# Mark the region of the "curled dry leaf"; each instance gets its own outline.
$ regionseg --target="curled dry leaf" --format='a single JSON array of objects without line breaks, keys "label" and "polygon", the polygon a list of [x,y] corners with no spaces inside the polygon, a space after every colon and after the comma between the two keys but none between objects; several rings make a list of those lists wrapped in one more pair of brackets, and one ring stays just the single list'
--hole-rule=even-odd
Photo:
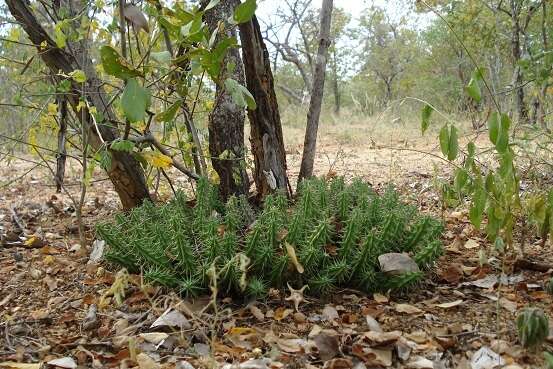
[{"label": "curled dry leaf", "polygon": [[168,327],[182,329],[190,329],[191,325],[187,318],[180,312],[169,307],[158,319],[152,323],[151,328],[158,327]]},{"label": "curled dry leaf", "polygon": [[437,304],[436,306],[440,308],[447,309],[449,309],[463,304],[465,302],[462,300],[456,300],[454,301],[445,303]]},{"label": "curled dry leaf", "polygon": [[312,338],[318,350],[321,360],[326,361],[335,358],[340,352],[338,336],[324,333],[320,333]]},{"label": "curled dry leaf", "polygon": [[323,307],[322,316],[328,321],[334,321],[339,319],[339,315],[338,312],[334,306],[330,305],[325,305],[324,309]]},{"label": "curled dry leaf", "polygon": [[297,258],[295,249],[292,245],[287,242],[285,242],[285,247],[289,257],[292,263],[295,267],[298,272],[298,273],[303,274],[304,272],[304,268],[301,264]]},{"label": "curled dry leaf", "polygon": [[72,369],[77,368],[77,363],[70,357],[64,357],[56,359],[47,362],[47,364],[55,367],[62,368]]},{"label": "curled dry leaf", "polygon": [[323,369],[349,369],[353,368],[353,363],[351,359],[347,358],[335,358],[324,363]]},{"label": "curled dry leaf", "polygon": [[134,29],[138,31],[141,29],[148,33],[149,31],[148,21],[143,13],[137,6],[130,4],[125,4],[123,13],[125,18],[132,25]]}]

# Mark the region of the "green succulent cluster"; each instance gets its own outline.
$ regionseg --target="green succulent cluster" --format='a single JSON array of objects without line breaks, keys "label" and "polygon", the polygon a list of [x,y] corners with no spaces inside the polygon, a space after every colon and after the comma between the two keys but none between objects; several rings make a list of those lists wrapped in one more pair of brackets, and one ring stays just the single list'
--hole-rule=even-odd
[{"label": "green succulent cluster", "polygon": [[549,320],[546,314],[540,308],[524,308],[519,314],[516,321],[517,325],[517,333],[522,346],[533,349],[540,347],[549,335]]},{"label": "green succulent cluster", "polygon": [[231,197],[226,204],[220,203],[216,187],[203,180],[199,181],[195,202],[191,202],[181,193],[166,205],[158,206],[148,203],[97,227],[98,234],[109,245],[105,258],[133,272],[141,272],[148,281],[179,290],[183,295],[195,295],[208,291],[209,283],[207,271],[214,266],[217,271],[218,290],[225,294],[238,294],[258,298],[265,295],[269,287],[279,288],[289,284],[294,286],[309,285],[310,293],[324,295],[339,287],[355,288],[367,292],[408,287],[420,279],[423,273],[409,273],[389,278],[379,271],[378,256],[391,252],[405,252],[411,254],[421,269],[430,267],[443,250],[440,239],[443,228],[441,222],[429,216],[421,215],[416,208],[400,201],[398,193],[389,188],[381,197],[360,179],[348,184],[341,177],[330,180],[314,179],[303,181],[299,187],[294,203],[279,193],[267,197],[261,210],[255,211],[244,197]]}]

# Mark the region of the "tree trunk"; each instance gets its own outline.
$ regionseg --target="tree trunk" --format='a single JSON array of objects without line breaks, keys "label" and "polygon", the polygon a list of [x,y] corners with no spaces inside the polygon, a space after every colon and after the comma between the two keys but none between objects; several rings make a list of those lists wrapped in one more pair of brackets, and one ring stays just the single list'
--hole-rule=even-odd
[{"label": "tree trunk", "polygon": [[276,190],[281,190],[290,195],[287,174],[286,158],[281,123],[274,86],[274,80],[271,70],[268,51],[262,37],[259,24],[255,15],[251,21],[239,25],[246,80],[248,89],[253,96],[257,104],[257,109],[248,111],[251,128],[251,143],[254,160],[254,179],[258,194],[262,198]]},{"label": "tree trunk", "polygon": [[335,45],[333,52],[333,82],[334,104],[334,113],[338,115],[340,113],[341,105],[341,96],[339,87],[338,74],[337,60],[336,51],[336,47]]},{"label": "tree trunk", "polygon": [[[235,104],[231,95],[225,90],[224,82],[227,78],[231,78],[243,85],[245,84],[243,65],[239,50],[231,47],[222,63],[223,67],[219,76],[219,82],[216,88],[215,103],[209,118],[208,128],[209,132],[209,148],[212,164],[220,179],[219,192],[225,201],[229,196],[247,194],[249,190],[249,180],[245,163],[244,130],[245,112],[243,108]],[[211,32],[216,30],[220,21],[225,22],[233,13],[235,7],[240,4],[240,0],[223,0],[220,4],[206,12],[205,19]],[[226,37],[236,37],[236,29],[232,27],[226,27]],[[226,67],[229,63],[234,65],[234,70],[229,72]],[[210,3],[205,0],[202,3]]]},{"label": "tree trunk", "polygon": [[61,193],[64,181],[65,174],[66,158],[66,143],[67,121],[67,102],[66,97],[60,96],[57,101],[58,103],[59,113],[58,117],[59,121],[58,142],[57,141],[58,151],[56,157],[56,170],[55,177],[56,187],[57,193]]},{"label": "tree trunk", "polygon": [[[94,119],[87,108],[78,108],[81,91],[80,85],[72,81],[71,92],[68,96],[68,101],[77,116],[89,128],[91,136],[91,144],[97,149],[101,147],[103,141],[110,142],[118,137],[118,131],[112,126],[118,124],[116,117],[109,105],[109,100],[105,94],[102,81],[98,79],[91,60],[85,49],[75,42],[70,52],[59,48],[42,27],[33,13],[28,3],[23,0],[5,0],[12,15],[22,26],[32,42],[39,48],[39,55],[55,76],[60,72],[67,74],[77,69],[83,70],[88,78],[84,85],[86,100],[100,112],[105,119],[106,123],[100,122],[95,126]],[[140,205],[144,200],[149,198],[143,171],[138,161],[130,153],[110,150],[112,166],[107,171],[124,208],[128,209]],[[45,47],[38,46],[44,43]]]},{"label": "tree trunk", "polygon": [[[542,83],[540,90],[539,97],[540,102],[537,120],[540,125],[543,129],[548,130],[547,124],[545,119],[546,115],[545,107],[546,105],[547,92],[549,85],[548,79],[545,79]],[[543,0],[542,5],[542,13],[541,26],[542,40],[543,50],[549,50],[549,45],[547,31],[547,2]],[[550,73],[552,70],[550,67]]]},{"label": "tree trunk", "polygon": [[520,37],[521,33],[520,20],[520,5],[519,0],[511,0],[511,20],[512,26],[511,43],[512,63],[514,68],[513,81],[513,86],[515,89],[515,108],[516,106],[519,121],[524,123],[528,122],[528,111],[525,102],[525,95],[523,85],[523,77],[519,62],[521,58],[521,52]]},{"label": "tree trunk", "polygon": [[320,16],[319,44],[312,88],[310,105],[307,118],[307,123],[302,160],[299,174],[298,183],[305,178],[312,176],[316,149],[317,134],[322,103],[324,92],[325,74],[328,55],[328,48],[330,45],[330,33],[331,19],[333,7],[333,0],[323,0]]}]

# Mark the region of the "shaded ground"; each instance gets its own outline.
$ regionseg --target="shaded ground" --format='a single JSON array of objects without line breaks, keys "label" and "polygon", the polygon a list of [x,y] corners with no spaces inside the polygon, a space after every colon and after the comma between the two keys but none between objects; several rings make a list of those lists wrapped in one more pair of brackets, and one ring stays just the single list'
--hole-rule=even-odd
[{"label": "shaded ground", "polygon": [[[539,305],[551,316],[551,298],[542,289],[551,272],[515,271],[508,261],[504,266],[494,255],[483,255],[481,251],[489,249],[481,235],[470,226],[465,213],[453,212],[444,213],[447,226],[445,254],[427,281],[405,296],[368,296],[352,291],[339,291],[326,301],[306,298],[296,311],[287,291],[274,291],[270,298],[252,305],[226,299],[218,302],[216,311],[208,306],[209,298],[185,301],[173,294],[143,285],[137,275],[129,277],[128,283],[105,265],[89,262],[95,221],[113,215],[118,209],[117,198],[107,182],[94,183],[90,188],[83,212],[88,231],[88,247],[79,245],[74,208],[67,194],[56,194],[49,173],[41,170],[17,180],[33,164],[18,161],[0,168],[1,182],[15,181],[0,191],[0,221],[4,242],[0,249],[0,363],[8,361],[29,363],[64,358],[60,365],[72,368],[72,360],[82,367],[190,368],[213,367],[255,359],[241,368],[368,368],[386,366],[398,368],[470,368],[476,352],[488,348],[501,355],[504,364],[516,368],[544,368],[541,353],[530,354],[518,346],[514,326],[515,311],[527,305]],[[335,136],[322,142],[316,166],[319,174],[334,173],[347,176],[361,175],[378,188],[391,180],[396,182],[408,199],[417,203],[422,210],[439,214],[438,199],[432,187],[433,173],[448,174],[441,160],[419,152],[435,148],[421,140],[403,142],[400,136],[371,142],[368,130],[366,143],[341,141]],[[528,257],[553,265],[552,251],[541,249],[537,242],[527,248]],[[299,148],[292,143],[287,149],[292,176],[300,158]],[[168,309],[173,309],[173,327],[151,326]],[[77,194],[77,173],[69,173],[68,188]],[[501,269],[511,277],[498,286],[496,282]],[[17,222],[24,228],[25,239],[18,245]],[[119,306],[113,295],[123,297]]]}]

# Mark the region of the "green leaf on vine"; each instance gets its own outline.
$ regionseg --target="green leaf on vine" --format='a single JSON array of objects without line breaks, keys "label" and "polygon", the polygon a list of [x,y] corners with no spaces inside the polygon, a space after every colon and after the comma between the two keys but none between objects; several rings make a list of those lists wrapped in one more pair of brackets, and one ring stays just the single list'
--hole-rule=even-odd
[{"label": "green leaf on vine", "polygon": [[421,129],[423,134],[425,133],[428,128],[430,124],[430,120],[433,110],[433,109],[429,104],[425,104],[425,105],[422,110],[421,115]]},{"label": "green leaf on vine", "polygon": [[257,7],[256,0],[247,0],[244,2],[237,6],[234,12],[232,20],[237,24],[245,23],[251,20],[255,13]]},{"label": "green leaf on vine", "polygon": [[121,106],[126,118],[131,122],[136,122],[144,120],[145,114],[147,109],[150,105],[151,99],[151,95],[149,90],[141,86],[135,78],[129,79],[121,97]]},{"label": "green leaf on vine", "polygon": [[180,106],[180,102],[176,102],[173,104],[168,108],[164,111],[155,115],[155,120],[158,122],[168,122],[172,121],[175,117]]},{"label": "green leaf on vine", "polygon": [[467,94],[474,100],[478,103],[481,101],[482,97],[481,93],[480,84],[479,84],[482,79],[482,77],[481,73],[477,70],[475,70],[472,74],[471,78],[468,84],[465,88]]},{"label": "green leaf on vine", "polygon": [[455,126],[451,126],[449,136],[448,153],[447,158],[448,156],[448,160],[452,161],[456,159],[457,158],[459,149],[458,138],[457,128]]},{"label": "green leaf on vine", "polygon": [[445,124],[440,131],[439,135],[440,147],[443,155],[447,157],[449,152],[449,140],[450,142],[449,133],[449,127]]},{"label": "green leaf on vine", "polygon": [[100,52],[103,68],[106,73],[113,76],[121,79],[126,80],[130,78],[141,76],[141,73],[129,64],[115,49],[107,45],[101,46]]},{"label": "green leaf on vine", "polygon": [[251,94],[246,87],[243,86],[234,79],[229,78],[225,80],[225,86],[226,90],[230,93],[232,97],[234,102],[238,105],[242,107],[246,107],[251,110],[255,110],[257,106],[254,98]]}]

